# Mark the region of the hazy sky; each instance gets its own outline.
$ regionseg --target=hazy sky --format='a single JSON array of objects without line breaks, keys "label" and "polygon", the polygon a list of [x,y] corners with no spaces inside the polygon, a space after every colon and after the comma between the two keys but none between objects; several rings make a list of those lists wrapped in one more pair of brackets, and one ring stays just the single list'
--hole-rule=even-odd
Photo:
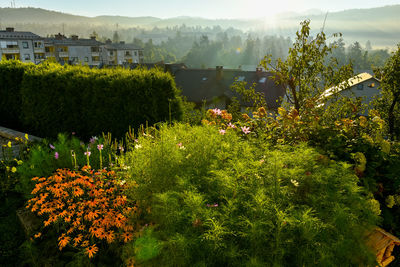
[{"label": "hazy sky", "polygon": [[[400,0],[272,0],[179,0],[75,0],[15,0],[16,7],[23,7],[30,6],[88,16],[106,15],[137,16],[152,16],[164,18],[180,16],[195,16],[209,18],[240,18],[265,17],[265,13],[299,12],[311,9],[318,9],[332,12],[346,9],[375,7],[387,5],[400,4]],[[10,7],[13,0],[0,0],[0,7]]]}]

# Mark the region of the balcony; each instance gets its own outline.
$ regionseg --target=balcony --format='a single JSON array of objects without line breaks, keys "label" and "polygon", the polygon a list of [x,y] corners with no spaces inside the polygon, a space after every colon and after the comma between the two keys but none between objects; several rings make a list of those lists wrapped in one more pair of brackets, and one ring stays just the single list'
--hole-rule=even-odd
[{"label": "balcony", "polygon": [[37,53],[44,53],[45,51],[45,49],[43,48],[36,47],[35,49],[34,47],[34,52]]},{"label": "balcony", "polygon": [[54,52],[46,52],[45,55],[46,58],[55,57],[55,56]]},{"label": "balcony", "polygon": [[20,52],[19,48],[2,48],[2,53],[5,54],[19,54]]},{"label": "balcony", "polygon": [[59,55],[58,56],[62,58],[69,57],[69,56],[68,52],[59,52]]},{"label": "balcony", "polygon": [[91,52],[91,56],[94,57],[99,57],[100,56],[100,52]]}]

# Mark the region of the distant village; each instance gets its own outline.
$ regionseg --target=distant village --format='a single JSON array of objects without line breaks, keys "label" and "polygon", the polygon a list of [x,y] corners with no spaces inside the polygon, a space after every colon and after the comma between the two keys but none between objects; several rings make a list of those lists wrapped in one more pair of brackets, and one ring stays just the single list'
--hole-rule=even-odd
[{"label": "distant village", "polygon": [[[46,60],[55,61],[61,64],[80,65],[87,65],[91,67],[122,66],[133,69],[142,66],[149,68],[157,67],[163,71],[171,73],[178,87],[187,100],[208,108],[226,108],[231,102],[233,97],[241,98],[231,87],[236,82],[245,82],[247,87],[253,86],[256,91],[264,94],[268,109],[274,110],[279,107],[285,95],[285,88],[281,85],[277,85],[271,78],[271,73],[264,71],[261,67],[251,71],[245,71],[241,69],[226,69],[222,66],[216,66],[215,68],[201,69],[188,68],[185,64],[171,64],[162,62],[154,63],[144,63],[143,48],[123,42],[115,43],[108,39],[105,43],[97,41],[95,36],[86,39],[73,35],[68,38],[60,33],[50,38],[45,38],[30,32],[16,31],[10,27],[0,31],[0,58],[6,60],[12,59],[39,64]],[[374,95],[378,93],[379,81],[369,74],[362,73],[350,82],[350,90],[345,90],[344,94],[352,93],[357,97],[368,97],[362,102],[369,103]],[[243,107],[251,104],[240,101]]]}]

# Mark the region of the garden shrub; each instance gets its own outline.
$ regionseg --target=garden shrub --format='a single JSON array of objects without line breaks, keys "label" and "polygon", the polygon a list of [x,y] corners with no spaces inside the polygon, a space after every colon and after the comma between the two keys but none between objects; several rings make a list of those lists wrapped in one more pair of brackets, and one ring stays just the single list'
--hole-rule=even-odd
[{"label": "garden shrub", "polygon": [[0,64],[0,126],[7,127],[18,130],[22,130],[22,126],[20,121],[21,107],[21,85],[24,75],[25,70],[33,66],[33,64],[24,64],[19,61],[12,60],[8,61],[2,60]]},{"label": "garden shrub", "polygon": [[78,66],[62,65],[47,62],[39,65],[24,64],[12,61],[0,64],[0,90],[2,114],[5,122],[17,122],[22,124],[24,130],[41,137],[56,137],[59,132],[76,132],[78,136],[85,138],[105,132],[112,132],[114,136],[122,138],[130,125],[136,129],[141,125],[146,123],[150,125],[162,121],[181,119],[182,113],[182,102],[172,76],[155,69],[149,70],[142,69],[130,70],[122,68],[104,69],[90,68],[86,66]]},{"label": "garden shrub", "polygon": [[92,168],[97,169],[105,167],[111,167],[115,159],[116,152],[124,148],[117,147],[116,143],[112,142],[110,138],[102,138],[92,137],[88,143],[83,142],[74,136],[68,136],[60,133],[55,141],[51,142],[47,139],[43,139],[43,141],[35,144],[31,147],[22,165],[17,167],[17,172],[19,176],[17,189],[29,199],[35,183],[31,179],[34,177],[47,177],[51,175],[58,169],[62,169],[66,168],[71,170],[78,169],[89,164]]},{"label": "garden shrub", "polygon": [[[118,179],[114,171],[99,170],[97,171],[91,170],[89,166],[84,166],[81,171],[71,171],[67,169],[60,169],[50,177],[36,177],[32,179],[37,183],[32,193],[33,197],[28,202],[27,208],[44,219],[43,230],[50,225],[57,225],[61,232],[58,238],[58,247],[61,250],[68,245],[78,249],[84,249],[85,254],[90,258],[94,257],[102,243],[112,244],[114,242],[127,242],[133,239],[134,227],[128,223],[128,218],[137,208],[129,203],[127,199],[123,194],[124,183],[122,179]],[[41,238],[42,232],[35,233],[35,238]]]},{"label": "garden shrub", "polygon": [[[303,144],[293,146],[279,145],[274,147],[265,142],[254,142],[253,128],[230,124],[230,128],[222,129],[212,126],[193,127],[179,124],[172,127],[163,126],[158,130],[148,131],[138,139],[134,149],[122,159],[124,164],[129,167],[130,182],[134,185],[128,189],[127,197],[140,203],[141,217],[148,225],[140,234],[138,241],[125,245],[124,258],[146,266],[342,266],[374,264],[374,255],[366,248],[364,236],[377,221],[377,217],[372,208],[375,200],[366,198],[362,188],[357,185],[358,179],[349,164],[334,161]],[[215,110],[215,114],[223,115],[221,111]],[[225,123],[231,119],[225,115]]]}]

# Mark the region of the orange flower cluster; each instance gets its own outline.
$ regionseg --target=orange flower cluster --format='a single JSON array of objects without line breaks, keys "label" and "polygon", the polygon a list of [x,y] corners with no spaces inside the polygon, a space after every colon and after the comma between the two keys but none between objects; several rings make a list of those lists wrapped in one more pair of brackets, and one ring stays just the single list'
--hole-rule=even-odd
[{"label": "orange flower cluster", "polygon": [[[37,182],[35,187],[32,193],[35,197],[29,200],[27,206],[34,213],[45,218],[44,223],[44,227],[54,224],[60,223],[65,226],[66,232],[61,235],[58,240],[59,249],[62,250],[65,246],[70,245],[77,248],[85,249],[85,252],[90,258],[94,256],[98,250],[96,243],[104,239],[108,244],[117,241],[129,242],[133,237],[134,228],[129,222],[128,217],[137,211],[137,207],[129,204],[126,197],[123,193],[123,189],[126,184],[117,179],[115,172],[103,170],[95,171],[86,166],[79,172],[73,171],[66,169],[58,169],[55,174],[47,178],[42,178],[36,177],[32,179]],[[41,237],[41,233],[36,233],[35,238]]]}]

